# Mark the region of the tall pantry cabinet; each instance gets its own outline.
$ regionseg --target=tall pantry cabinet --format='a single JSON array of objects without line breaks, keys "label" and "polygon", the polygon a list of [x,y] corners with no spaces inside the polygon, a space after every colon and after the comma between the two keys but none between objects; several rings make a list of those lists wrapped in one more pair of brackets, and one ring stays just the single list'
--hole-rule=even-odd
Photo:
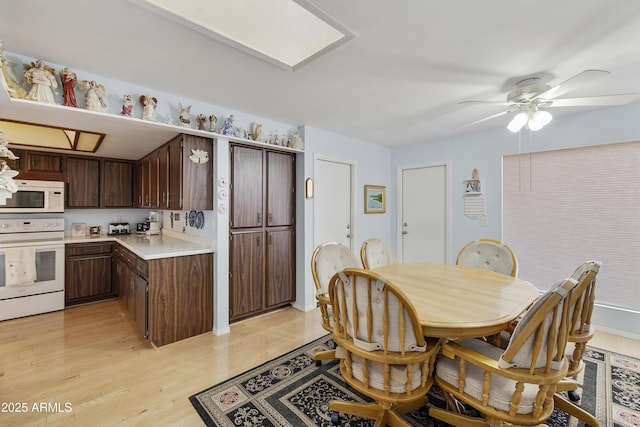
[{"label": "tall pantry cabinet", "polygon": [[230,222],[230,321],[246,318],[292,302],[295,298],[295,154],[231,143]]}]

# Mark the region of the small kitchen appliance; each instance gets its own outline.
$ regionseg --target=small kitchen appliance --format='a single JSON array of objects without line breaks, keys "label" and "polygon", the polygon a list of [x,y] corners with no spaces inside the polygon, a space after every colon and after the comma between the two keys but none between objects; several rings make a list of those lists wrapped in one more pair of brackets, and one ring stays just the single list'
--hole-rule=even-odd
[{"label": "small kitchen appliance", "polygon": [[130,232],[130,228],[129,223],[115,222],[109,224],[108,234],[111,235],[118,235],[129,234]]}]

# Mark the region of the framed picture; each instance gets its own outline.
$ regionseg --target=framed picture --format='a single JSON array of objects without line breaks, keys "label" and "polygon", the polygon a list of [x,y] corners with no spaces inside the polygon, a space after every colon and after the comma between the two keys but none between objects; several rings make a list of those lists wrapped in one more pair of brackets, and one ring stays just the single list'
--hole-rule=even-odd
[{"label": "framed picture", "polygon": [[383,186],[365,185],[364,190],[364,213],[386,213],[386,187]]},{"label": "framed picture", "polygon": [[465,180],[464,183],[464,190],[465,194],[482,194],[481,181],[480,179],[472,179],[470,180]]},{"label": "framed picture", "polygon": [[71,233],[72,237],[85,237],[86,235],[86,224],[84,223],[73,223],[71,229]]}]

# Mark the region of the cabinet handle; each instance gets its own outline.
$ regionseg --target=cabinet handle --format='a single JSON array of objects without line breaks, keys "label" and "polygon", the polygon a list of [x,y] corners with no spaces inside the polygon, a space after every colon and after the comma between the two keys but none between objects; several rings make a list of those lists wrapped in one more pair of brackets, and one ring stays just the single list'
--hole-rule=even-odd
[{"label": "cabinet handle", "polygon": [[268,218],[269,223],[272,223],[273,221],[273,214],[271,213],[269,213]]},{"label": "cabinet handle", "polygon": [[258,225],[261,224],[261,220],[262,218],[261,213],[257,213],[257,223]]},{"label": "cabinet handle", "polygon": [[261,236],[257,236],[256,241],[258,247],[261,246]]}]

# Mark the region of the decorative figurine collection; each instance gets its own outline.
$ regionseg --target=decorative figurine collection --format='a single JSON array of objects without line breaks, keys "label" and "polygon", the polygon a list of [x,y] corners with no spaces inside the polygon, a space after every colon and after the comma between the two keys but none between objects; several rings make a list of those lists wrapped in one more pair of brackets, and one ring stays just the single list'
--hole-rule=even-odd
[{"label": "decorative figurine collection", "polygon": [[[64,67],[56,74],[55,70],[47,65],[41,60],[33,61],[29,64],[23,64],[25,84],[31,85],[27,92],[19,82],[21,80],[15,75],[9,61],[5,58],[2,39],[0,42],[0,71],[6,82],[9,96],[16,98],[22,98],[37,102],[54,103],[57,94],[58,82],[56,78],[60,81],[62,89],[62,105],[75,108],[79,107],[75,91],[76,85],[79,90],[85,91],[83,108],[91,111],[106,112],[107,106],[105,101],[107,94],[105,87],[94,80],[86,80],[78,81],[76,74],[68,67]],[[195,116],[194,125],[197,130],[213,132],[219,134],[302,150],[304,146],[300,135],[297,131],[292,137],[279,137],[277,130],[266,138],[262,123],[255,123],[247,130],[234,124],[235,116],[231,114],[223,120],[222,125],[218,127],[218,117],[213,114],[207,115],[200,113]],[[156,121],[157,98],[149,95],[140,95],[139,100],[143,110],[141,119],[149,121]],[[179,126],[191,128],[190,105],[184,107],[178,102],[178,110]],[[135,105],[132,94],[124,94],[122,100],[120,115],[131,117]],[[166,124],[173,125],[174,121],[170,114],[166,114],[165,119]]]}]

